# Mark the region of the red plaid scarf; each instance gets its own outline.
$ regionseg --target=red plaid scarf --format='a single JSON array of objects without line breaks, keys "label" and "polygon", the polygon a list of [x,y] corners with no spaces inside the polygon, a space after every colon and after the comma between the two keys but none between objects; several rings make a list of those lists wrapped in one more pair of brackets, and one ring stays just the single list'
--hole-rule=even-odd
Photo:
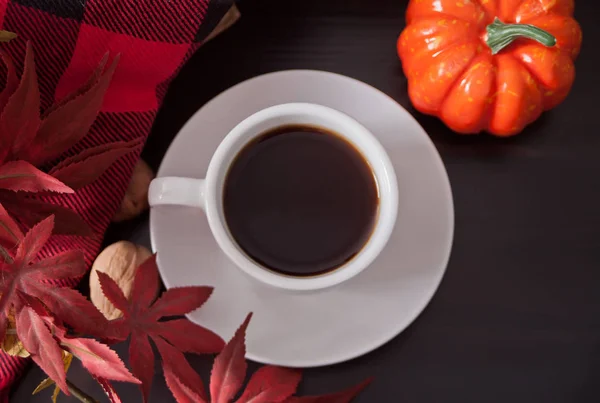
[{"label": "red plaid scarf", "polygon": [[[111,141],[145,138],[148,134],[169,83],[182,65],[195,51],[233,4],[234,0],[0,0],[0,20],[3,29],[17,33],[19,37],[8,44],[2,44],[14,59],[18,69],[22,67],[26,41],[31,40],[34,46],[43,109],[83,83],[107,51],[113,56],[120,52],[121,60],[105,99],[103,109],[87,137],[77,146],[83,148],[102,144]],[[99,251],[102,237],[126,190],[133,167],[140,155],[128,155],[117,162],[103,177],[64,200],[65,205],[78,212],[91,226],[99,236],[94,238],[54,237],[48,248],[54,251],[77,248],[84,251],[89,266]],[[2,353],[0,357],[0,401],[7,401],[9,388],[25,367],[27,360],[8,356]]]}]

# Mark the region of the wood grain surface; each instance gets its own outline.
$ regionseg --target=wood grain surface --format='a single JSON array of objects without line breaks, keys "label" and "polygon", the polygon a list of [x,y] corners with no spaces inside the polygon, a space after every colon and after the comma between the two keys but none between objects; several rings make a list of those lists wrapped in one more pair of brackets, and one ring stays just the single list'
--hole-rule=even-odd
[{"label": "wood grain surface", "polygon": [[[172,85],[143,155],[156,169],[169,143],[186,120],[209,99],[238,82],[266,72],[301,68],[327,70],[357,78],[387,93],[414,114],[434,141],[446,165],[452,184],[456,213],[455,241],[448,270],[441,287],[426,310],[409,329],[377,351],[342,365],[307,370],[299,392],[305,395],[337,390],[373,374],[375,381],[356,401],[360,403],[377,402],[420,403],[595,403],[600,402],[600,143],[598,100],[600,87],[599,56],[600,26],[597,22],[600,3],[592,0],[578,0],[575,13],[583,28],[584,45],[576,65],[578,77],[567,101],[515,138],[503,140],[485,136],[459,136],[450,132],[438,120],[417,114],[408,102],[405,79],[395,52],[396,38],[404,26],[405,0],[243,0],[238,3],[243,17],[228,31],[206,44],[189,62]],[[107,243],[123,238],[148,244],[147,215],[134,221],[112,227],[106,239]],[[30,393],[44,375],[33,366],[15,391],[11,401],[21,403],[49,401],[49,393],[30,398]],[[101,397],[101,392],[79,366],[74,366],[68,376],[81,387]],[[150,398],[152,403],[173,402],[158,369]],[[125,403],[142,401],[139,392],[131,385],[118,385]],[[210,360],[196,356],[190,360],[207,379]],[[119,345],[118,352],[126,352],[126,345]],[[75,402],[63,396],[59,402]]]}]

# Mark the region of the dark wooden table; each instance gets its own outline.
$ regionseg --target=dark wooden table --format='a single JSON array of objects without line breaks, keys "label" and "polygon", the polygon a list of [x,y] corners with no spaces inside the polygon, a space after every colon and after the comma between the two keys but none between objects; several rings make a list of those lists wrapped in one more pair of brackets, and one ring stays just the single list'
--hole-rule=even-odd
[{"label": "dark wooden table", "polygon": [[[443,158],[452,183],[456,213],[455,242],[448,270],[440,288],[427,309],[410,328],[379,350],[353,361],[331,367],[307,370],[299,391],[306,394],[334,391],[373,374],[375,380],[356,402],[443,403],[447,402],[500,403],[595,403],[600,402],[600,128],[597,99],[600,89],[599,58],[595,41],[600,41],[599,2],[578,0],[576,14],[584,30],[584,46],[577,64],[577,80],[568,100],[517,137],[503,141],[486,136],[461,137],[452,133],[436,120],[417,114],[408,102],[405,79],[395,52],[395,42],[404,24],[405,0],[241,0],[242,18],[236,26],[200,50],[173,83],[143,155],[156,168],[177,131],[201,105],[228,87],[253,76],[282,69],[299,68],[328,70],[356,78],[383,90],[412,112],[431,136]],[[105,243],[126,239],[148,244],[148,224],[146,216],[110,229]],[[49,393],[33,398],[30,393],[44,375],[34,366],[15,390],[12,402],[49,402]],[[157,369],[150,402],[160,403],[174,401],[165,385],[161,372]],[[80,367],[74,366],[68,375],[76,383],[101,398],[101,391]],[[141,401],[141,396],[133,385],[118,385],[126,403]],[[206,378],[210,362],[203,357],[192,357],[191,362]],[[119,345],[118,352],[126,352],[126,345]],[[63,396],[59,402],[75,402]]]}]

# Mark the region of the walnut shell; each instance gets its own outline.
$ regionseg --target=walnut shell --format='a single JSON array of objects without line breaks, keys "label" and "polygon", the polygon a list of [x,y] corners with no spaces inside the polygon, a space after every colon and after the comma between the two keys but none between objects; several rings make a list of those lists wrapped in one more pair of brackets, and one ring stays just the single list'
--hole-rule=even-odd
[{"label": "walnut shell", "polygon": [[155,176],[153,172],[146,162],[140,159],[136,164],[133,171],[131,179],[123,199],[119,208],[112,219],[113,222],[119,222],[135,218],[149,207],[148,200],[148,191],[150,183]]},{"label": "walnut shell", "polygon": [[129,298],[136,270],[139,265],[149,258],[153,254],[146,248],[127,241],[119,241],[107,247],[101,252],[93,263],[90,275],[90,298],[92,302],[104,315],[108,320],[117,319],[123,315],[105,296],[102,291],[98,278],[97,271],[103,272],[112,278],[120,287],[126,297]]}]

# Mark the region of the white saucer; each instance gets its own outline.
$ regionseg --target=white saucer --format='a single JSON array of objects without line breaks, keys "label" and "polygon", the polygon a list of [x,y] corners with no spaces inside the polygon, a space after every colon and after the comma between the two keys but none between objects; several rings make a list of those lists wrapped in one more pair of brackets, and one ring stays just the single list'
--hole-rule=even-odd
[{"label": "white saucer", "polygon": [[269,74],[248,80],[224,92],[205,105],[184,126],[171,145],[161,165],[158,176],[184,176],[203,178],[212,155],[223,137],[240,121],[261,109],[281,103],[306,102],[325,105],[346,113],[367,127],[385,147],[395,167],[399,190],[399,206],[397,224],[388,245],[371,267],[348,282],[328,290],[306,294],[295,294],[273,289],[258,283],[237,269],[222,253],[212,236],[203,212],[192,208],[164,206],[151,209],[151,244],[157,253],[160,272],[166,287],[193,285],[208,285],[216,287],[213,295],[203,307],[187,316],[192,320],[209,328],[228,340],[250,311],[255,312],[247,336],[247,358],[259,362],[292,367],[311,367],[338,363],[363,355],[387,342],[406,328],[423,310],[434,294],[444,274],[451,250],[454,226],[454,216],[451,189],[443,163],[429,137],[409,113],[385,94],[359,81],[335,74],[315,71],[292,70]]}]

